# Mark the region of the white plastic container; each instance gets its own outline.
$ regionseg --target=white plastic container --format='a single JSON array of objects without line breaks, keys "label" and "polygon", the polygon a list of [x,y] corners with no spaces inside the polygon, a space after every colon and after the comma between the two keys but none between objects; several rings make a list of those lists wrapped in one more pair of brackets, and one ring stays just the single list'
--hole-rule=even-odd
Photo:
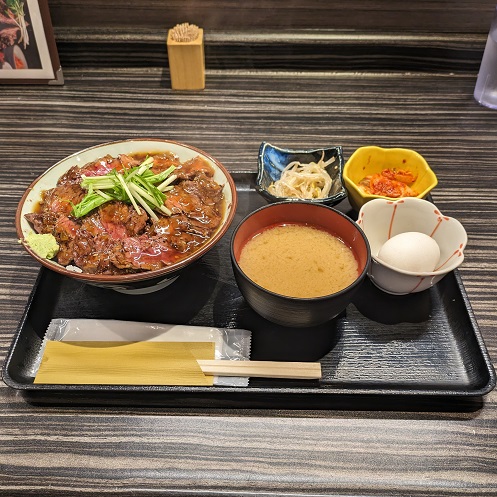
[{"label": "white plastic container", "polygon": [[474,98],[482,105],[495,109],[497,109],[497,8],[496,8],[484,52],[474,92]]}]

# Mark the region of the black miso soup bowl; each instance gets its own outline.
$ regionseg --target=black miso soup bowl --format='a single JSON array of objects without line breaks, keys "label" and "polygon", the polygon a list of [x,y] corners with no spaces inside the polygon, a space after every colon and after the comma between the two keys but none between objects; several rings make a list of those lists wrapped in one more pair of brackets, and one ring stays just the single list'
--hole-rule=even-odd
[{"label": "black miso soup bowl", "polygon": [[[366,277],[370,259],[370,248],[366,237],[360,227],[349,218],[332,207],[304,202],[291,202],[269,204],[253,212],[244,218],[236,228],[231,238],[231,258],[235,279],[243,296],[252,309],[266,319],[277,324],[289,327],[311,327],[326,323],[342,312],[348,305]],[[321,297],[303,298],[290,297],[272,292],[260,286],[244,274],[238,262],[243,248],[252,237],[267,228],[284,224],[297,224],[306,225],[322,229],[338,237],[352,250],[358,263],[358,276],[354,282],[341,291]]]},{"label": "black miso soup bowl", "polygon": [[[19,204],[16,215],[16,227],[18,236],[27,252],[41,265],[59,274],[88,284],[129,294],[145,294],[161,290],[176,280],[183,270],[211,250],[221,239],[228,229],[234,217],[237,203],[236,187],[233,179],[225,167],[216,159],[207,153],[193,146],[169,140],[150,138],[137,138],[100,144],[77,152],[59,161],[43,173],[28,187]],[[106,156],[116,157],[120,154],[160,154],[162,153],[173,153],[183,163],[198,156],[205,160],[212,168],[214,172],[213,178],[222,188],[225,205],[221,223],[214,235],[196,250],[181,260],[161,269],[125,274],[91,274],[79,272],[70,267],[64,267],[54,260],[41,257],[24,241],[34,230],[30,223],[26,220],[25,215],[35,211],[45,191],[55,187],[59,178],[74,166],[81,166]]]}]

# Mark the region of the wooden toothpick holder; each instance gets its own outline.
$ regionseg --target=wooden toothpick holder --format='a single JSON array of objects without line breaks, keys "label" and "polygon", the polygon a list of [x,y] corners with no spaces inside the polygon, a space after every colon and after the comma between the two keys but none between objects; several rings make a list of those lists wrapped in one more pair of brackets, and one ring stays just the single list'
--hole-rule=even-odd
[{"label": "wooden toothpick holder", "polygon": [[168,31],[167,46],[172,90],[200,90],[205,88],[205,66],[203,36],[203,29],[199,28],[199,35],[194,41],[188,42],[177,42],[172,37],[172,30]]}]

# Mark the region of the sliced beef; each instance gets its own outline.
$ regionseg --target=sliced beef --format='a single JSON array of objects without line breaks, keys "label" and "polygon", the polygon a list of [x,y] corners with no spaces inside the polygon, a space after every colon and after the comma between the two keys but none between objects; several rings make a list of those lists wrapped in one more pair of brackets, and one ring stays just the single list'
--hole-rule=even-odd
[{"label": "sliced beef", "polygon": [[1,51],[16,44],[20,33],[20,29],[16,22],[13,18],[9,16],[8,12],[9,12],[8,8],[3,0],[0,0],[0,51]]},{"label": "sliced beef", "polygon": [[70,240],[59,244],[59,250],[56,257],[58,263],[64,266],[69,265],[73,263],[74,255],[74,240]]},{"label": "sliced beef", "polygon": [[99,208],[99,214],[102,226],[114,238],[122,238],[139,234],[144,231],[148,218],[148,214],[142,209],[139,215],[133,206],[125,203],[116,201],[105,204]]},{"label": "sliced beef", "polygon": [[105,175],[109,173],[113,169],[120,171],[139,165],[141,161],[124,154],[120,154],[117,159],[110,156],[105,157],[89,163],[82,167],[74,166],[67,171],[57,182],[58,185],[71,184],[76,184],[80,185],[84,175],[90,177]]},{"label": "sliced beef", "polygon": [[80,227],[78,223],[74,220],[64,215],[60,215],[57,219],[54,228],[53,233],[59,242],[64,242],[75,238]]},{"label": "sliced beef", "polygon": [[129,169],[133,167],[135,167],[141,164],[142,160],[140,160],[131,156],[124,154],[119,154],[118,158],[122,165],[124,169]]},{"label": "sliced beef", "polygon": [[34,227],[33,228],[36,232],[41,234],[52,233],[56,223],[59,216],[54,213],[47,212],[45,213],[29,213],[24,216],[30,224]]},{"label": "sliced beef", "polygon": [[101,222],[99,211],[97,210],[90,213],[82,218],[81,223],[81,230],[86,232],[93,236],[96,236],[105,232],[105,229]]},{"label": "sliced beef", "polygon": [[122,162],[117,158],[108,155],[93,162],[87,164],[81,168],[81,174],[90,177],[97,176],[101,176],[105,175],[114,169],[119,172],[124,169]]},{"label": "sliced beef", "polygon": [[61,223],[66,222],[73,206],[81,201],[86,192],[78,185],[66,184],[44,192],[38,213],[30,213],[25,216],[28,221],[33,225],[33,229],[38,233],[50,233],[57,237],[59,218],[64,218]]},{"label": "sliced beef", "polygon": [[59,250],[57,254],[57,260],[60,264],[65,266],[72,263],[74,250],[74,241],[78,235],[80,226],[76,221],[64,215],[60,215],[57,220],[53,229],[52,233],[55,237],[59,245]]},{"label": "sliced beef", "polygon": [[86,191],[77,184],[63,184],[65,185],[60,185],[46,192],[40,205],[42,212],[49,212],[59,214],[64,214],[69,215],[74,205],[78,204],[86,194]]},{"label": "sliced beef", "polygon": [[154,238],[150,238],[145,235],[140,237],[130,237],[126,238],[121,241],[122,246],[121,250],[115,250],[111,255],[112,262],[116,267],[137,270],[156,270],[170,265],[174,263],[181,257],[180,253],[171,246],[167,241]]},{"label": "sliced beef", "polygon": [[95,274],[108,273],[112,272],[113,267],[110,258],[115,245],[120,243],[115,241],[106,233],[100,233],[96,235],[91,234],[80,229],[73,243],[73,264],[79,267],[85,272]]},{"label": "sliced beef", "polygon": [[214,205],[219,203],[222,199],[222,187],[213,180],[202,174],[200,174],[192,181],[183,181],[181,185],[186,192],[199,198],[203,205]]},{"label": "sliced beef", "polygon": [[183,214],[189,218],[191,223],[198,227],[206,227],[210,229],[216,229],[219,225],[221,221],[221,213],[219,208],[222,198],[222,187],[204,175],[201,174],[190,181],[182,181],[169,192],[165,204],[174,214]]},{"label": "sliced beef", "polygon": [[[166,153],[158,155],[154,155],[154,160],[153,165],[151,169],[154,174],[158,174],[168,169],[169,167],[174,166],[177,168],[181,165],[178,156],[171,153]],[[145,159],[145,157],[142,158]]]},{"label": "sliced beef", "polygon": [[82,180],[82,169],[78,166],[73,166],[63,175],[58,179],[57,185],[64,185],[71,184],[80,185]]},{"label": "sliced beef", "polygon": [[166,205],[174,213],[170,216],[159,216],[159,221],[153,222],[143,209],[139,215],[131,204],[118,201],[108,202],[80,219],[71,217],[72,206],[80,202],[87,192],[80,186],[82,175],[91,176],[106,174],[113,169],[122,170],[139,165],[146,158],[121,155],[117,158],[107,156],[81,167],[75,166],[65,173],[59,180],[56,187],[44,193],[38,213],[27,214],[26,218],[38,233],[53,233],[61,247],[56,258],[61,265],[75,264],[86,273],[99,274],[122,274],[159,269],[173,264],[195,250],[214,234],[221,221],[222,188],[212,180],[213,171],[210,165],[200,158],[193,159],[182,165],[174,154],[154,155],[153,172],[158,173],[175,164],[180,172],[180,178],[168,195]]},{"label": "sliced beef", "polygon": [[182,253],[192,251],[197,247],[205,242],[212,234],[213,230],[204,226],[198,227],[194,225],[188,217],[182,214],[178,214],[168,217],[160,218],[151,228],[150,235],[162,240],[166,240],[170,243],[172,247]]},{"label": "sliced beef", "polygon": [[3,25],[0,30],[0,50],[6,49],[6,48],[14,45],[17,41],[19,33],[19,29],[17,26],[13,27],[6,27]]},{"label": "sliced beef", "polygon": [[214,170],[211,165],[199,156],[198,156],[180,165],[174,172],[178,177],[180,179],[192,179],[199,175],[199,174],[203,174],[208,177],[214,177]]}]

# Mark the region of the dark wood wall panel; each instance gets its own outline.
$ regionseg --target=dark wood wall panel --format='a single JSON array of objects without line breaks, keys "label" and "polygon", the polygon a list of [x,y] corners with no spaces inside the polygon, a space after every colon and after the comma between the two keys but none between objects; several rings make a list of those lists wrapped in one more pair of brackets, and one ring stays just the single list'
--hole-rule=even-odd
[{"label": "dark wood wall panel", "polygon": [[[206,32],[205,37],[205,60],[207,70],[221,70],[252,69],[326,71],[362,70],[413,71],[431,72],[442,71],[477,73],[479,67],[487,35],[479,34],[428,34],[406,35],[399,32],[384,34],[375,33],[368,34],[345,31],[302,30],[297,34],[288,30],[280,30],[279,32],[229,31]],[[60,59],[64,68],[75,67],[168,67],[166,44],[166,31],[147,29],[140,32],[130,28],[122,29],[117,33],[115,28],[80,28],[58,27],[56,31]]]},{"label": "dark wood wall panel", "polygon": [[410,31],[438,33],[487,33],[496,0],[403,0],[306,0],[255,0],[242,2],[235,0],[95,0],[49,0],[53,22],[56,27],[93,26],[100,27],[104,26],[144,28],[167,28],[181,22],[195,23],[208,30],[299,29],[350,29],[380,31]]}]

